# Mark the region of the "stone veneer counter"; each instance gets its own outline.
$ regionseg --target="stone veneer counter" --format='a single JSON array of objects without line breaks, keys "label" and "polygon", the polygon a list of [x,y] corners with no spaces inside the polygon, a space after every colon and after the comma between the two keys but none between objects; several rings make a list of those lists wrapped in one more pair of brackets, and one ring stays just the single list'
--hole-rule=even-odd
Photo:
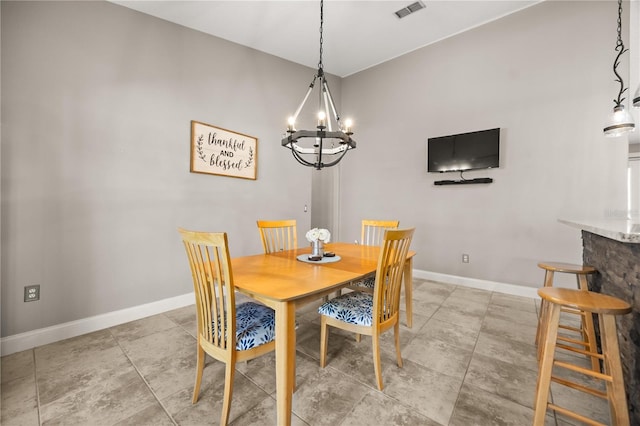
[{"label": "stone veneer counter", "polygon": [[620,298],[632,306],[632,313],[617,317],[618,334],[625,384],[628,400],[630,420],[631,425],[640,425],[640,229],[640,225],[627,220],[611,219],[609,220],[583,221],[560,220],[560,222],[582,230],[583,250],[583,263],[597,268],[598,273],[589,276],[588,283],[590,290]]}]

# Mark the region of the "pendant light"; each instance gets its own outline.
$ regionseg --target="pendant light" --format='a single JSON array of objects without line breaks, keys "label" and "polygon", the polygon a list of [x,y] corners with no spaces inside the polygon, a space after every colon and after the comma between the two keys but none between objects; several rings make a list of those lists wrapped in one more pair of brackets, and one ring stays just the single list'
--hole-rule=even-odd
[{"label": "pendant light", "polygon": [[[318,170],[338,164],[348,150],[356,148],[356,142],[350,137],[353,134],[351,120],[346,119],[344,124],[341,123],[323,68],[322,56],[323,52],[323,0],[320,1],[320,49],[318,69],[300,105],[294,114],[288,119],[287,135],[281,142],[282,146],[290,149],[295,159],[301,164]],[[314,130],[296,130],[296,121],[307,100],[313,91],[316,81],[319,85],[317,122]]]},{"label": "pendant light", "polygon": [[620,136],[635,130],[635,126],[632,118],[628,111],[626,111],[622,103],[625,98],[622,98],[623,93],[627,90],[621,77],[617,70],[621,56],[628,50],[624,48],[621,35],[622,19],[622,0],[618,0],[617,40],[615,49],[618,53],[614,61],[613,67],[613,71],[616,77],[616,81],[620,83],[620,89],[618,95],[617,100],[614,99],[614,107],[613,112],[609,115],[604,128],[604,132],[605,136],[610,137]]}]

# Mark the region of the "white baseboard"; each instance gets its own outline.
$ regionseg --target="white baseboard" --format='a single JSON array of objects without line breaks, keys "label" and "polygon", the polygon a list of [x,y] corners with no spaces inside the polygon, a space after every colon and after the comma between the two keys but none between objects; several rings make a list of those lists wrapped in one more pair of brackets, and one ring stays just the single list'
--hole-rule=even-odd
[{"label": "white baseboard", "polygon": [[464,277],[414,269],[413,274],[414,278],[424,279],[449,284],[457,285],[508,294],[518,296],[533,298],[540,298],[537,294],[537,288],[521,286],[510,284],[478,279]]},{"label": "white baseboard", "polygon": [[193,292],[186,294],[145,304],[69,322],[27,332],[9,336],[0,339],[0,352],[3,356],[88,333],[100,330],[186,306],[195,304],[195,297]]},{"label": "white baseboard", "polygon": [[[84,334],[100,330],[193,304],[195,303],[194,292],[108,313],[14,335],[5,337],[0,339],[0,354],[3,356]],[[450,275],[420,270],[413,270],[414,278],[423,279],[508,294],[533,298],[538,298],[536,288],[520,286],[509,284]]]}]

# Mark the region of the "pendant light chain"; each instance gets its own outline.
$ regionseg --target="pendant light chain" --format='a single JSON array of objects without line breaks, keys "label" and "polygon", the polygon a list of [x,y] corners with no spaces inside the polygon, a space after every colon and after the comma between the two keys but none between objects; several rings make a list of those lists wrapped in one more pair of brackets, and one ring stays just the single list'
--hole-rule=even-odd
[{"label": "pendant light chain", "polygon": [[322,56],[323,54],[323,0],[321,0],[320,5],[320,30],[319,28],[320,36],[320,40],[319,59],[318,67],[321,71],[323,68]]},{"label": "pendant light chain", "polygon": [[622,0],[618,0],[618,9],[617,32],[617,41],[615,50],[619,52],[614,62],[613,69],[615,76],[617,77],[615,81],[620,82],[620,89],[617,100],[613,99],[616,106],[620,106],[625,98],[622,98],[623,93],[628,89],[624,87],[623,79],[617,71],[617,68],[619,64],[620,58],[628,49],[625,49],[622,39],[621,30],[622,32]]},{"label": "pendant light chain", "polygon": [[631,116],[625,109],[623,103],[625,99],[623,95],[627,89],[624,86],[624,82],[617,69],[620,64],[620,60],[622,56],[627,50],[624,46],[622,38],[622,0],[618,0],[617,36],[615,51],[618,51],[613,64],[613,70],[615,77],[615,81],[619,83],[620,87],[617,98],[613,100],[614,104],[613,112],[609,115],[605,123],[604,131],[604,135],[608,137],[618,137],[635,130],[635,125]]}]

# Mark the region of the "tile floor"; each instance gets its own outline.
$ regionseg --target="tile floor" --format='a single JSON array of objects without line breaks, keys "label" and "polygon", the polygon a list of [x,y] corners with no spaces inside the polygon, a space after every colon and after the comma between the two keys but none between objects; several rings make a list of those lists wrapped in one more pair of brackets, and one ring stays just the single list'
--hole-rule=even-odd
[{"label": "tile floor", "polygon": [[[386,334],[382,348],[384,390],[380,393],[375,385],[370,338],[364,336],[359,344],[352,335],[332,329],[329,339],[328,365],[324,370],[319,368],[319,320],[315,306],[307,306],[298,312],[297,349],[297,389],[293,398],[293,425],[449,425],[453,426],[488,425],[530,425],[537,370],[534,342],[537,317],[535,300],[430,281],[414,280],[414,328],[400,327],[404,368],[396,367],[392,331]],[[1,425],[213,425],[219,422],[224,374],[223,365],[210,359],[205,368],[199,403],[190,404],[195,371],[195,308],[190,306],[100,331],[3,357],[1,361]],[[275,394],[274,355],[270,354],[237,366],[230,420],[233,425],[275,425]],[[608,410],[605,401],[576,397],[562,389],[553,388],[552,396],[559,402],[608,422]],[[564,425],[572,423],[548,414],[547,425]]]}]

